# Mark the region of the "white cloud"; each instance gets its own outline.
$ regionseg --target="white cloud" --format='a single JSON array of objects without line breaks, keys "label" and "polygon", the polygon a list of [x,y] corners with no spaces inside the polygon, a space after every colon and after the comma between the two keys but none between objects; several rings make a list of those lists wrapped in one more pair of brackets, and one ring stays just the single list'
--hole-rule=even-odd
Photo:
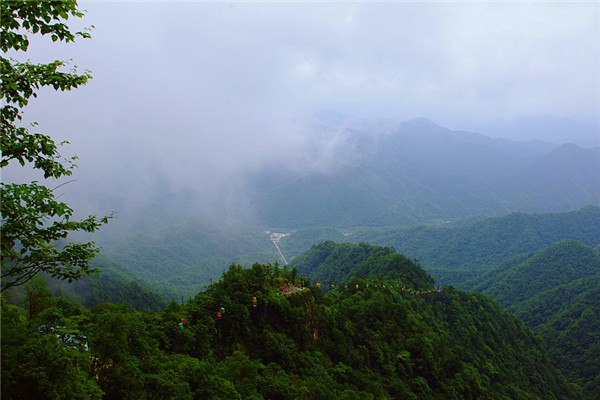
[{"label": "white cloud", "polygon": [[94,78],[87,86],[72,93],[44,94],[27,113],[52,133],[70,139],[75,152],[81,156],[81,174],[96,174],[94,180],[135,179],[153,167],[170,177],[180,177],[182,183],[216,191],[220,180],[259,167],[266,159],[304,159],[298,155],[311,141],[304,117],[319,109],[332,109],[362,117],[389,117],[403,119],[425,116],[453,128],[465,128],[500,117],[547,114],[583,120],[595,119],[600,113],[600,20],[598,3],[271,3],[137,2],[81,3],[88,13],[79,26],[94,24],[93,39],[59,47],[46,41],[33,43],[29,58],[72,58],[78,66],[92,70]]}]

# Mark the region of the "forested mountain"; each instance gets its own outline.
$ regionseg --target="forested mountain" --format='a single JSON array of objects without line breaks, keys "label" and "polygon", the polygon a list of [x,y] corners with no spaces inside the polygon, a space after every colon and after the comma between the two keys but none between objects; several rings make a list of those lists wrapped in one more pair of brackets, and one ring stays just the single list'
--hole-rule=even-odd
[{"label": "forested mountain", "polygon": [[[541,343],[523,324],[481,295],[447,288],[435,289],[431,278],[412,261],[378,247],[327,243],[321,247],[328,260],[349,261],[359,255],[356,268],[343,272],[360,274],[324,293],[295,269],[282,269],[272,265],[256,264],[249,269],[233,264],[219,280],[183,304],[172,303],[161,312],[131,312],[119,304],[105,304],[87,309],[28,286],[28,311],[2,301],[2,398],[154,399],[351,399],[474,399],[478,398],[561,399],[581,399],[579,387],[569,383],[548,363]],[[313,273],[325,269],[314,263]],[[60,341],[68,335],[70,342]],[[88,351],[81,343],[89,343]]]},{"label": "forested mountain", "polygon": [[[448,129],[423,118],[404,122],[370,121],[351,122],[332,114],[311,121],[304,114],[330,103],[362,115],[417,115],[424,110],[450,122],[488,120],[496,113],[535,110],[540,83],[563,82],[553,67],[538,80],[523,74],[519,55],[536,53],[528,71],[538,71],[551,54],[578,66],[587,65],[541,42],[557,42],[585,54],[590,22],[572,24],[579,33],[552,37],[554,17],[535,25],[536,40],[523,40],[509,66],[481,56],[479,39],[458,48],[439,38],[466,35],[491,38],[484,48],[513,50],[513,20],[529,22],[517,8],[490,12],[495,30],[481,30],[480,6],[444,13],[428,7],[391,10],[380,7],[321,8],[209,4],[209,8],[119,5],[119,10],[94,4],[91,15],[103,24],[97,43],[72,47],[73,54],[99,68],[99,83],[63,102],[50,94],[84,86],[93,76],[64,60],[47,61],[53,50],[41,44],[44,36],[59,45],[55,54],[66,54],[64,45],[92,37],[89,24],[72,21],[85,15],[75,1],[0,1],[0,61],[1,191],[0,397],[5,400],[378,399],[600,399],[600,270],[600,147],[567,143],[521,142]],[[580,101],[563,112],[592,120],[596,102]],[[468,103],[447,106],[466,85]],[[577,134],[582,142],[594,142],[597,128]],[[62,147],[80,132],[87,132],[73,149]],[[563,21],[573,21],[590,10],[574,9]],[[408,36],[417,47],[389,46]],[[597,75],[581,70],[577,82],[587,82]],[[149,80],[153,82],[160,97],[146,95]],[[456,289],[449,282],[471,287],[473,292]],[[515,82],[535,84],[511,91]],[[581,47],[563,44],[583,38]],[[544,93],[563,92],[555,85]],[[541,106],[558,111],[559,103]],[[561,99],[579,94],[567,91]]]},{"label": "forested mountain", "polygon": [[578,382],[582,386],[584,395],[588,398],[600,398],[600,369],[597,362],[600,357],[600,339],[597,334],[600,330],[600,273],[591,277],[578,280],[568,285],[555,288],[531,299],[530,304],[524,303],[518,313],[525,321],[532,311],[547,307],[556,302],[551,300],[553,296],[573,296],[572,300],[567,300],[563,306],[544,323],[535,328],[535,332],[544,340],[548,349],[549,358],[564,371],[565,375],[573,382]]},{"label": "forested mountain", "polygon": [[583,149],[574,144],[565,144],[553,150],[547,154],[512,172],[498,181],[493,189],[497,194],[511,200],[511,209],[528,212],[545,212],[568,211],[578,208],[582,205],[598,205],[600,197],[600,147],[589,149]]},{"label": "forested mountain", "polygon": [[537,252],[518,256],[502,264],[498,267],[464,285],[470,289],[482,292],[510,310],[538,333],[547,344],[551,360],[565,372],[570,378],[583,386],[587,398],[598,398],[600,394],[600,369],[597,362],[600,357],[600,293],[600,252],[585,244],[572,240],[565,240]]},{"label": "forested mountain", "polygon": [[[265,232],[259,228],[230,226],[205,223],[202,220],[191,218],[187,222],[166,226],[159,230],[151,231],[136,231],[135,235],[121,237],[119,241],[103,241],[103,251],[101,260],[115,264],[152,286],[158,287],[167,296],[186,297],[195,293],[214,279],[218,279],[223,270],[232,262],[249,265],[256,261],[271,262],[277,259],[277,255]],[[98,267],[103,268],[102,263],[95,262]]]},{"label": "forested mountain", "polygon": [[[220,208],[207,216],[195,206],[199,197],[190,190],[182,190],[159,173],[153,186],[154,196],[135,195],[136,200],[144,199],[141,205],[122,194],[115,203],[100,196],[97,200],[115,207],[117,219],[103,230],[98,241],[106,258],[147,282],[172,288],[177,295],[191,295],[220,274],[232,262],[248,265],[254,262],[272,262],[279,258],[263,232],[271,230],[295,233],[280,243],[288,260],[322,240],[365,242],[392,247],[411,258],[417,258],[440,282],[458,284],[479,271],[520,253],[534,251],[566,238],[572,238],[591,245],[600,237],[600,177],[600,152],[596,149],[581,149],[574,145],[559,146],[537,142],[526,143],[486,137],[475,133],[449,130],[423,118],[396,125],[341,127],[327,120],[321,124],[313,145],[315,154],[305,159],[324,164],[320,169],[309,163],[305,169],[285,160],[243,172],[244,187],[231,195],[244,197],[244,206],[232,214],[222,213]],[[510,213],[517,210],[533,213],[572,210],[590,205],[580,213],[542,216]],[[482,220],[493,216],[499,219]]]},{"label": "forested mountain", "polygon": [[503,263],[498,267],[463,285],[467,289],[485,293],[505,307],[514,310],[518,309],[521,302],[525,301],[548,290],[553,290],[560,286],[569,284],[576,280],[592,276],[600,272],[600,253],[590,246],[575,240],[564,240],[542,250],[532,253],[515,257]]},{"label": "forested mountain", "polygon": [[358,230],[348,239],[356,242],[361,241],[392,247],[409,257],[419,259],[426,268],[445,282],[460,285],[465,279],[521,253],[530,253],[552,245],[557,242],[566,239],[578,240],[590,246],[596,246],[600,241],[600,207],[586,207],[577,211],[562,213],[534,214],[513,213],[503,217],[490,218],[470,223],[460,223],[435,226],[421,226],[413,228],[386,228],[367,230]]},{"label": "forested mountain", "polygon": [[[147,282],[101,256],[95,259],[94,265],[98,270],[85,278],[70,283],[66,281],[54,279],[47,274],[41,274],[28,284],[42,285],[47,292],[72,302],[78,303],[87,308],[91,308],[104,303],[118,303],[137,311],[158,311],[162,309],[169,303],[170,299],[181,299],[177,292],[164,287],[152,286]],[[24,305],[27,301],[26,291],[22,286],[11,289],[7,296],[13,304]]]},{"label": "forested mountain", "polygon": [[291,265],[302,273],[308,275],[312,281],[325,283],[327,286],[340,284],[356,277],[367,277],[372,274],[380,279],[391,279],[400,280],[403,285],[409,284],[411,288],[421,290],[431,289],[434,283],[433,279],[421,268],[416,261],[408,259],[400,254],[396,253],[394,249],[372,245],[366,243],[354,244],[347,243],[339,244],[331,241],[327,241],[311,248],[293,260]]},{"label": "forested mountain", "polygon": [[[595,247],[600,241],[600,207],[587,207],[577,211],[562,213],[538,214],[513,213],[502,217],[410,228],[353,227],[345,229],[333,227],[315,227],[292,230],[279,244],[287,258],[291,259],[314,245],[326,240],[357,243],[363,242],[392,247],[411,259],[415,258],[442,283],[450,283],[459,287],[466,280],[518,254],[534,252],[564,239],[574,239]],[[129,273],[129,280],[139,279],[156,288],[169,299],[191,296],[214,279],[232,262],[249,266],[256,260],[263,262],[273,262],[279,258],[264,229],[218,226],[190,218],[190,221],[171,226],[164,225],[162,230],[140,230],[130,237],[123,235],[112,241],[101,241],[104,250],[94,265],[103,269],[107,267]]]},{"label": "forested mountain", "polygon": [[572,143],[558,147],[538,142],[523,143],[500,139],[492,139],[473,133],[449,130],[423,118],[403,123],[382,133],[348,129],[341,132],[332,128],[322,127],[325,132],[335,135],[335,147],[331,152],[330,168],[323,171],[286,171],[285,165],[267,168],[279,170],[276,175],[262,175],[255,178],[260,184],[262,196],[255,201],[262,222],[268,226],[295,228],[318,225],[347,226],[389,226],[507,214],[512,211],[539,212],[553,212],[574,210],[587,205],[600,205],[600,152],[599,148],[583,149]]},{"label": "forested mountain", "polygon": [[176,289],[156,284],[152,285],[148,282],[108,260],[104,256],[99,256],[94,261],[94,265],[99,269],[98,273],[93,274],[79,281],[68,283],[61,281],[50,281],[49,288],[63,296],[70,298],[89,308],[105,303],[120,303],[132,310],[143,311],[149,310],[158,311],[164,308],[168,303],[169,299],[178,298]]}]

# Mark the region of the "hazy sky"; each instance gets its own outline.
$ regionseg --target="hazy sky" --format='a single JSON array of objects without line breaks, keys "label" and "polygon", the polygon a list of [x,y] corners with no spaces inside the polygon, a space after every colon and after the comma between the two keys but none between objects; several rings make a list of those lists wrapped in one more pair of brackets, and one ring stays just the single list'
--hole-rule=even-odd
[{"label": "hazy sky", "polygon": [[80,155],[80,175],[91,174],[95,187],[121,182],[132,191],[131,179],[141,186],[150,185],[159,174],[166,179],[177,176],[182,185],[192,186],[207,194],[225,185],[231,190],[238,188],[237,171],[255,168],[260,160],[286,155],[298,163],[306,163],[300,154],[312,135],[305,119],[326,108],[357,117],[405,120],[423,116],[452,129],[468,129],[498,118],[545,115],[596,123],[600,114],[600,2],[505,3],[387,2],[378,3],[258,2],[213,3],[195,2],[80,2],[80,7],[88,13],[73,26],[95,26],[92,40],[79,40],[77,44],[57,45],[45,40],[33,43],[27,56],[36,62],[57,58],[70,59],[81,69],[91,69],[94,78],[88,85],[69,93],[43,93],[25,112],[53,136],[71,140],[70,151]]}]

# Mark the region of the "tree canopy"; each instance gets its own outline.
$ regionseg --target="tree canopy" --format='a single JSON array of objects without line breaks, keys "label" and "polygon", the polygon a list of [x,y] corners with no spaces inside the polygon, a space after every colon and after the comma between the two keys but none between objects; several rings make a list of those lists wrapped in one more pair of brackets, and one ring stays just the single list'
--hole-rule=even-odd
[{"label": "tree canopy", "polygon": [[[446,288],[419,292],[408,290],[420,286],[421,276],[403,274],[409,265],[396,267],[397,275],[383,276],[379,284],[367,285],[367,279],[354,277],[326,293],[296,270],[268,264],[256,264],[248,268],[233,264],[219,280],[186,302],[173,302],[161,311],[131,312],[123,304],[107,303],[87,309],[64,299],[52,297],[37,278],[26,285],[25,309],[2,302],[2,398],[127,399],[319,399],[582,399],[578,386],[569,383],[549,364],[540,341],[519,321],[482,295]],[[58,337],[61,333],[87,337],[89,349],[73,346]],[[40,326],[54,328],[53,335],[38,330]],[[378,269],[366,273],[373,282]],[[390,283],[402,281],[405,290]],[[296,291],[280,290],[296,286]]]}]

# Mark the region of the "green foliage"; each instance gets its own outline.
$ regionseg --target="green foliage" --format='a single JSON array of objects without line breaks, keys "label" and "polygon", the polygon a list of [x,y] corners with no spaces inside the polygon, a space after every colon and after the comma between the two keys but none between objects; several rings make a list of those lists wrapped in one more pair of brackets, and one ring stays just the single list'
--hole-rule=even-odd
[{"label": "green foliage", "polygon": [[600,357],[600,310],[600,252],[584,243],[572,240],[564,240],[537,252],[516,257],[504,263],[497,268],[468,283],[473,290],[481,291],[513,312],[540,335],[548,347],[548,356],[570,379],[583,387],[585,398],[596,398],[600,394],[597,377],[600,372],[597,361]]},{"label": "green foliage", "polygon": [[[345,252],[360,257],[355,266],[365,277],[356,276],[325,294],[297,270],[266,264],[254,264],[250,269],[234,264],[215,282],[184,304],[172,302],[161,312],[133,312],[123,305],[107,303],[88,310],[53,298],[39,281],[27,286],[36,305],[33,326],[54,315],[62,315],[61,323],[86,332],[90,343],[89,353],[66,348],[51,335],[43,335],[28,327],[28,314],[5,301],[2,310],[2,395],[13,399],[21,383],[34,382],[27,388],[33,396],[46,389],[55,398],[98,398],[101,390],[103,399],[410,399],[469,399],[482,398],[505,399],[580,399],[578,387],[570,384],[548,363],[540,341],[521,323],[483,295],[459,291],[450,287],[420,292],[364,284],[378,273],[384,274],[380,281],[403,282],[408,288],[431,283],[431,279],[410,260],[395,257],[392,250],[366,245],[343,245],[325,243],[312,250],[336,255],[337,260],[352,261]],[[41,349],[60,353],[57,359],[47,361],[52,369],[30,363],[25,371],[21,358],[31,359],[44,354]],[[305,287],[282,294],[279,288],[303,282]],[[71,391],[63,395],[65,383],[71,384]],[[70,372],[67,378],[52,371]],[[76,371],[71,368],[74,360],[78,360]],[[313,273],[323,267],[315,263]],[[13,335],[21,329],[26,335]],[[403,269],[414,270],[408,276]]]},{"label": "green foliage", "polygon": [[549,357],[573,382],[577,382],[582,386],[585,397],[590,398],[597,398],[600,394],[600,382],[598,378],[600,373],[600,368],[597,362],[600,356],[600,307],[598,300],[600,293],[600,286],[598,282],[599,275],[597,275],[595,288],[587,294],[585,299],[579,298],[576,306],[565,308],[555,315],[545,323],[537,328],[536,330],[547,344]]},{"label": "green foliage", "polygon": [[80,306],[71,304],[63,299],[53,299],[45,289],[42,282],[37,282],[28,288],[28,313],[2,299],[2,361],[2,399],[21,399],[25,398],[46,399],[102,399],[102,391],[94,380],[90,378],[90,358],[84,350],[65,346],[55,335],[43,335],[36,330],[38,324],[55,324],[68,325],[75,330],[79,327],[83,310]]},{"label": "green foliage", "polygon": [[[81,221],[73,220],[73,209],[56,198],[53,190],[35,181],[30,183],[1,183],[2,220],[1,239],[2,291],[23,284],[40,272],[46,272],[56,278],[70,281],[78,279],[94,271],[87,263],[99,251],[94,243],[69,243],[60,247],[55,244],[75,231],[93,232],[108,221],[92,215]],[[89,73],[65,72],[60,69],[66,64],[59,60],[46,64],[34,64],[30,62],[21,62],[2,56],[0,60],[0,74],[2,81],[0,96],[4,104],[0,110],[1,144],[2,155],[0,167],[4,168],[14,162],[41,171],[45,179],[58,179],[72,174],[75,158],[62,160],[58,150],[58,146],[50,136],[40,133],[30,132],[31,128],[20,126],[23,109],[40,88],[51,87],[56,90],[70,90],[86,83],[91,77]],[[77,1],[5,1],[0,4],[0,45],[4,53],[9,51],[26,52],[29,44],[28,34],[49,35],[53,41],[73,42],[76,37],[89,38],[89,32],[72,32],[64,22],[70,17],[82,17],[83,13],[77,10]]]},{"label": "green foliage", "polygon": [[73,32],[60,20],[67,20],[70,16],[81,18],[84,14],[77,10],[77,4],[76,0],[54,1],[15,1],[5,2],[0,9],[2,18],[2,30],[0,36],[0,48],[4,53],[10,49],[26,51],[29,44],[28,36],[23,33],[21,28],[34,34],[39,33],[43,35],[50,34],[53,41],[57,40],[71,42],[78,36],[89,39],[89,32]]},{"label": "green foliage", "polygon": [[[476,277],[493,266],[522,252],[533,252],[561,240],[571,238],[593,246],[600,235],[600,207],[588,207],[574,212],[536,215],[514,214],[499,218],[410,228],[369,228],[365,227],[345,228],[319,227],[288,230],[283,228],[275,230],[292,233],[278,243],[288,260],[317,244],[327,240],[356,243],[366,242],[394,248],[410,259],[418,259],[420,264],[442,284],[452,284],[459,288],[468,279]],[[156,231],[149,229],[131,232],[127,237],[112,235],[112,240],[102,240],[103,253],[91,264],[104,270],[110,261],[133,274],[128,279],[139,279],[160,291],[164,297],[177,299],[194,295],[212,280],[216,280],[231,262],[249,267],[254,262],[266,263],[279,259],[263,228],[232,228],[217,226],[198,220],[172,225],[161,219],[161,229]],[[97,236],[103,236],[109,229],[103,229]]]},{"label": "green foliage", "polygon": [[576,211],[551,214],[530,214],[515,213],[503,217],[486,219],[468,223],[447,224],[439,226],[422,226],[408,229],[394,228],[384,229],[360,230],[351,236],[352,241],[365,241],[385,246],[392,246],[401,253],[418,259],[438,280],[461,287],[466,280],[503,262],[522,253],[529,253],[540,250],[562,240],[569,239],[577,240],[591,246],[597,245],[600,237],[600,208],[589,206]]},{"label": "green foliage", "polygon": [[491,271],[475,280],[476,285],[471,285],[471,289],[485,293],[503,305],[512,309],[517,308],[519,303],[549,289],[553,289],[561,285],[569,283],[577,279],[591,276],[600,272],[600,253],[589,246],[575,240],[563,240],[547,248],[532,254],[524,259],[521,256],[506,262],[498,268]]},{"label": "green foliage", "polygon": [[433,285],[433,279],[421,268],[416,260],[410,260],[398,253],[392,248],[375,246],[366,243],[354,244],[345,243],[340,245],[330,241],[327,241],[313,247],[294,259],[291,265],[311,277],[314,282],[322,282],[329,284],[338,284],[348,281],[353,277],[367,278],[370,274],[380,279],[391,279],[403,284],[409,283],[409,287],[419,289],[430,289]]},{"label": "green foliage", "polygon": [[[93,307],[107,302],[120,303],[133,310],[142,311],[152,310],[157,311],[164,309],[168,302],[166,297],[158,293],[158,289],[147,284],[100,255],[94,260],[93,265],[102,271],[70,284],[53,281],[58,290],[66,295],[79,301],[87,307]],[[174,294],[170,297],[175,298]]]},{"label": "green foliage", "polygon": [[215,226],[198,220],[162,229],[157,232],[142,231],[116,242],[107,241],[102,243],[103,247],[102,258],[94,261],[93,266],[101,266],[107,262],[125,267],[134,277],[153,287],[160,289],[163,296],[176,299],[192,296],[205,287],[213,280],[217,280],[222,273],[232,262],[248,266],[257,261],[266,262],[277,259],[275,249],[262,229],[252,228],[229,228],[225,226]]}]

